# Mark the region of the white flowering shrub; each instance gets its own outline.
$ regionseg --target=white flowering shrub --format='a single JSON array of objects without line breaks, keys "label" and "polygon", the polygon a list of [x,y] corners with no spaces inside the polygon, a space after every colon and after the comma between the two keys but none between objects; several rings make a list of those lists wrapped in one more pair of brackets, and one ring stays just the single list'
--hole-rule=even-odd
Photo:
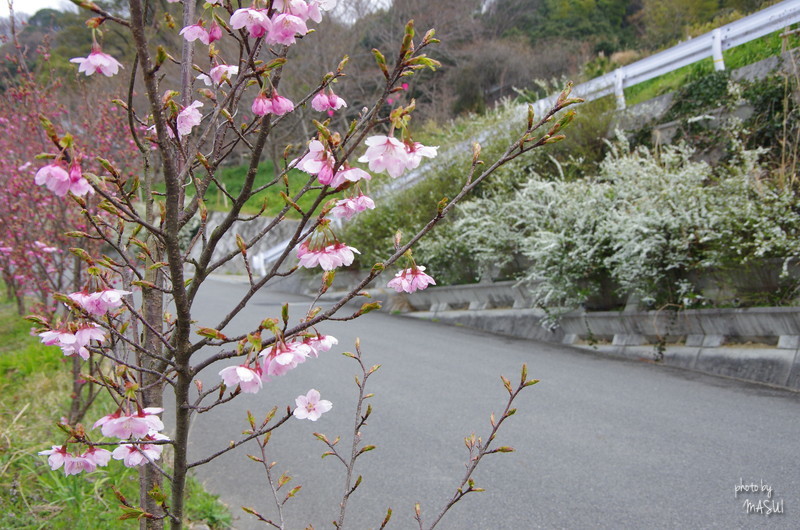
[{"label": "white flowering shrub", "polygon": [[[716,167],[692,159],[695,150],[684,144],[664,147],[657,153],[642,147],[632,149],[622,137],[613,144],[595,176],[573,181],[551,180],[535,175],[515,193],[500,194],[472,201],[462,207],[459,219],[449,226],[483,266],[507,264],[516,254],[528,258],[529,266],[518,272],[542,307],[577,307],[596,294],[608,296],[610,286],[620,295],[636,293],[650,303],[683,302],[701,299],[693,282],[704,271],[735,268],[757,259],[798,256],[800,223],[793,192],[771,185],[757,161],[761,151],[746,151],[740,147],[729,165]],[[434,250],[447,236],[428,244]]]}]

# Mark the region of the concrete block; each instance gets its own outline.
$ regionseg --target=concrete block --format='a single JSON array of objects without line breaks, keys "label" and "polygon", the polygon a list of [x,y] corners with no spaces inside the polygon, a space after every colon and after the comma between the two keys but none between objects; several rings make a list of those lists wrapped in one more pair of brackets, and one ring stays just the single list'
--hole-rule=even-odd
[{"label": "concrete block", "polygon": [[468,309],[471,310],[481,310],[488,309],[490,305],[488,301],[475,300],[470,302],[469,303]]},{"label": "concrete block", "polygon": [[782,349],[790,349],[795,350],[800,348],[800,335],[783,335],[779,337],[777,348]]},{"label": "concrete block", "polygon": [[702,349],[697,347],[677,346],[670,346],[665,349],[663,361],[666,365],[689,369],[695,369],[697,359]]},{"label": "concrete block", "polygon": [[562,344],[565,344],[570,345],[575,344],[579,338],[578,334],[572,333],[567,333],[569,334],[565,334],[562,340]]},{"label": "concrete block", "polygon": [[702,347],[704,340],[705,336],[697,334],[691,334],[686,337],[685,345],[688,347]]},{"label": "concrete block", "polygon": [[786,381],[783,385],[795,389],[800,390],[800,356],[796,350],[794,356],[793,363]]},{"label": "concrete block", "polygon": [[705,335],[703,339],[702,346],[705,348],[712,348],[722,346],[725,342],[725,336],[721,335]]},{"label": "concrete block", "polygon": [[[787,380],[791,380],[794,368],[795,352],[788,350],[781,350],[774,348],[743,348],[724,347],[720,348],[705,348],[701,351],[694,369],[711,373],[783,386],[787,384]],[[795,384],[799,381],[795,380]]]},{"label": "concrete block", "polygon": [[639,346],[646,343],[645,337],[641,335],[637,334],[615,334],[611,345],[620,346]]},{"label": "concrete block", "polygon": [[632,292],[628,297],[626,303],[623,313],[635,313],[639,312],[639,308],[641,301],[641,296]]}]

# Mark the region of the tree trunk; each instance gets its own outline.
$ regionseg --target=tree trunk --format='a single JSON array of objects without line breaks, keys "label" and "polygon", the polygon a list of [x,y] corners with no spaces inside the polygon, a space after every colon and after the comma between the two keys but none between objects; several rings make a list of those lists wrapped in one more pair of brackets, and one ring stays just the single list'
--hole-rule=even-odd
[{"label": "tree trunk", "polygon": [[[149,328],[158,331],[162,330],[163,314],[163,294],[155,289],[143,289],[143,314],[145,321],[150,325],[144,328],[144,347],[149,352],[161,356],[163,351],[160,337]],[[159,517],[163,516],[164,511],[149,494],[155,488],[163,489],[163,479],[159,471],[151,464],[147,464],[139,468],[140,476],[140,507],[147,512]],[[163,384],[156,375],[141,370],[139,375],[142,389],[142,407],[163,407]],[[157,371],[162,370],[161,361],[146,355],[141,355],[141,366],[147,369]],[[149,519],[143,518],[140,522],[140,529],[163,529],[163,519]],[[146,281],[159,285],[161,276],[157,270],[151,270],[149,266],[145,276]],[[159,255],[157,245],[152,243],[152,237],[150,248],[151,253],[154,257]]]}]

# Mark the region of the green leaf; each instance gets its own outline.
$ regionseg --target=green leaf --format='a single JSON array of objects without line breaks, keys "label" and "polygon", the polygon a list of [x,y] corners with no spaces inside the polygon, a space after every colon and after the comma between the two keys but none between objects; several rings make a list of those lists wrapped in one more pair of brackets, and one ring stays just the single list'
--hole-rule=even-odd
[{"label": "green leaf", "polygon": [[195,332],[198,334],[205,337],[218,339],[222,340],[226,340],[228,338],[224,334],[217,330],[212,328],[205,327],[201,327]]},{"label": "green leaf", "polygon": [[152,518],[153,516],[140,508],[136,507],[132,507],[121,505],[123,513],[118,519],[121,520],[135,519],[139,520],[143,518]]},{"label": "green leaf", "polygon": [[381,302],[372,302],[363,304],[359,312],[360,315],[366,314],[372,311],[381,309],[382,305]]}]

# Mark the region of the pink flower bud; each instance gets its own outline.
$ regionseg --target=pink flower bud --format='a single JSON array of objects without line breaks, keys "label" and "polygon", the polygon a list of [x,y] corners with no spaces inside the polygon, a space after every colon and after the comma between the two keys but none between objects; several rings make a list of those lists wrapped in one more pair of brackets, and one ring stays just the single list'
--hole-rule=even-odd
[{"label": "pink flower bud", "polygon": [[209,39],[209,43],[212,43],[221,39],[222,37],[222,30],[215,20],[211,25],[208,32]]}]

